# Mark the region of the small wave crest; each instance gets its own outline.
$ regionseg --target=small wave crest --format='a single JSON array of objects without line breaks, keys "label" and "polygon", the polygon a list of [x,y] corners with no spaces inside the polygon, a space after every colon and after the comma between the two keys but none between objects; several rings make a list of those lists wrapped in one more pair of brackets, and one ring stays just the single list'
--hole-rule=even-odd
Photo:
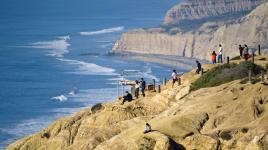
[{"label": "small wave crest", "polygon": [[52,100],[56,100],[61,102],[69,100],[67,99],[69,98],[64,95],[58,95],[60,96],[56,96],[51,98]]},{"label": "small wave crest", "polygon": [[46,49],[51,50],[48,55],[51,56],[59,57],[63,57],[63,55],[69,52],[68,48],[70,45],[71,44],[67,42],[70,40],[70,36],[61,36],[56,39],[51,41],[44,41],[31,43],[29,46],[25,46],[27,47],[43,49]]},{"label": "small wave crest", "polygon": [[80,32],[80,35],[87,35],[85,36],[94,35],[103,34],[116,32],[123,31],[125,28],[122,26],[120,26],[118,27],[109,28],[105,29],[96,31],[84,32]]},{"label": "small wave crest", "polygon": [[75,74],[90,75],[118,75],[115,73],[115,69],[110,68],[101,66],[98,65],[93,63],[89,63],[81,61],[69,59],[60,58],[56,58],[59,60],[65,62],[69,63],[68,64],[77,66],[77,70],[79,71],[75,72],[71,72]]}]

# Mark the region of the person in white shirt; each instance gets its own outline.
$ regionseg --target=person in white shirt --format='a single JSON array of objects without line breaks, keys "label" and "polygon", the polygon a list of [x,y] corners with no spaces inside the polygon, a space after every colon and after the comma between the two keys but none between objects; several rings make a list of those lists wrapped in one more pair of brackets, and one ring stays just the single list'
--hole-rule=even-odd
[{"label": "person in white shirt", "polygon": [[135,96],[137,100],[139,96],[139,92],[140,84],[138,80],[136,80],[135,83]]},{"label": "person in white shirt", "polygon": [[177,83],[178,81],[178,86],[179,84],[177,76],[178,75],[175,69],[174,69],[171,76],[172,76],[173,83],[172,81],[173,85],[172,83],[172,89],[173,87],[176,81]]},{"label": "person in white shirt", "polygon": [[222,59],[223,49],[221,44],[219,44],[218,57],[218,63],[222,63]]}]

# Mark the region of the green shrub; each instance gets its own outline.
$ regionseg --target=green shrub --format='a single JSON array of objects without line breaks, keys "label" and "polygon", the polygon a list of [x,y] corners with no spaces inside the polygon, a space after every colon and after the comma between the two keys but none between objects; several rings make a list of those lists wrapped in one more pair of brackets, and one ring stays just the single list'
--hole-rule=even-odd
[{"label": "green shrub", "polygon": [[254,63],[248,62],[244,62],[240,64],[233,64],[235,63],[230,64],[226,64],[218,66],[212,69],[207,72],[191,85],[191,91],[197,90],[201,88],[218,86],[219,85],[235,80],[240,79],[244,79],[242,78],[248,77],[248,70],[252,70],[252,76],[255,76],[260,73],[260,67],[253,64]]}]

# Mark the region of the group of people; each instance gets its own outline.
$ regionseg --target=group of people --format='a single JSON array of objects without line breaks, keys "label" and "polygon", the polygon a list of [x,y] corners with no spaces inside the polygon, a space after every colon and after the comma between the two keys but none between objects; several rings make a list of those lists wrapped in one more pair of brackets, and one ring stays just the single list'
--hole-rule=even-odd
[{"label": "group of people", "polygon": [[223,48],[221,44],[219,44],[219,46],[218,55],[214,50],[211,55],[211,60],[213,64],[216,64],[218,59],[218,63],[222,63],[223,61]]},{"label": "group of people", "polygon": [[[145,97],[145,94],[146,82],[143,77],[142,79],[141,77],[141,80],[140,81],[136,80],[135,83],[135,98],[138,99],[139,97],[139,91],[141,90],[143,97]],[[124,97],[123,95],[123,100],[122,104],[123,104],[127,101],[129,102],[133,100],[133,96],[127,91],[126,90]]]},{"label": "group of people", "polygon": [[[219,46],[218,55],[214,50],[211,55],[211,60],[213,64],[216,64],[218,59],[218,63],[222,63],[223,57],[223,48],[221,44],[219,44]],[[250,57],[249,53],[249,49],[247,45],[248,44],[243,45],[245,46],[239,45],[239,50],[240,58],[243,58],[243,56],[245,60],[248,60],[249,56]],[[254,53],[253,51],[252,54]]]}]

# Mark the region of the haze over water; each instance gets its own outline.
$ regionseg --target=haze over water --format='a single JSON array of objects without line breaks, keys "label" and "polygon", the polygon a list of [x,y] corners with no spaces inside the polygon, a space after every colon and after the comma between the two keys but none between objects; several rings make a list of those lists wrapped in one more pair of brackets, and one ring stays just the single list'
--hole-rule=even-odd
[{"label": "haze over water", "polygon": [[45,127],[57,118],[79,111],[83,108],[99,102],[114,100],[117,95],[116,83],[122,70],[127,69],[138,70],[140,76],[150,79],[153,78],[160,80],[163,76],[169,77],[172,68],[151,63],[131,61],[127,61],[117,56],[109,56],[105,54],[111,49],[114,43],[122,33],[135,28],[146,27],[155,27],[161,25],[165,12],[179,0],[78,0],[74,1],[70,0],[29,0],[25,1],[17,0],[1,0],[0,5],[0,115],[0,149],[4,149],[9,144],[20,138],[38,131]]}]

